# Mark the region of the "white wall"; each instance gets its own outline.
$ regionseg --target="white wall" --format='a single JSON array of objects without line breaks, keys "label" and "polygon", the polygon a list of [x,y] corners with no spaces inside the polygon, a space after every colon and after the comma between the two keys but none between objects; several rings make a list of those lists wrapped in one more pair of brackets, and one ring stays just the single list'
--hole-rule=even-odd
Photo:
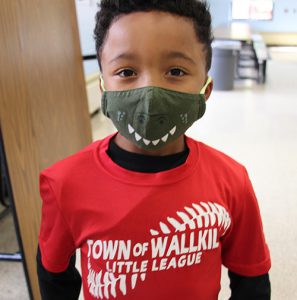
[{"label": "white wall", "polygon": [[[297,0],[275,0],[274,3],[275,3],[273,20],[269,21],[247,21],[255,31],[280,32],[297,32]],[[226,24],[231,21],[231,10],[232,0],[207,0],[209,2],[213,20],[213,27]]]},{"label": "white wall", "polygon": [[[77,15],[79,30],[80,40],[82,55],[96,55],[95,42],[93,36],[93,32],[95,25],[95,15],[98,9],[97,4],[100,0],[75,0],[76,6]],[[98,63],[96,59],[92,60],[88,60],[83,62],[84,68],[85,76],[92,74],[99,71]]]},{"label": "white wall", "polygon": [[95,15],[98,9],[97,6],[98,0],[75,0],[76,5],[77,17],[78,21],[79,31],[82,51],[83,55],[96,54],[95,47],[95,43],[93,37],[93,32],[95,25]]}]

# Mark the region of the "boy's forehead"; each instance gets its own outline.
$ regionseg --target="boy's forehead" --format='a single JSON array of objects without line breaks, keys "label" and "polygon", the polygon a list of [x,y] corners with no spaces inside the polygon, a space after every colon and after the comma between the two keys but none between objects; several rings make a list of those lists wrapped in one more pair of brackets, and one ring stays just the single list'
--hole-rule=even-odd
[{"label": "boy's forehead", "polygon": [[109,62],[121,58],[126,58],[124,54],[131,56],[134,52],[134,56],[150,55],[153,56],[166,56],[173,59],[178,58],[185,59],[194,63],[198,60],[201,61],[201,55],[203,55],[203,46],[199,41],[196,34],[193,21],[191,19],[168,13],[156,11],[149,12],[138,12],[120,16],[117,20],[114,21],[109,29],[103,48],[102,55],[102,59],[106,58]]}]

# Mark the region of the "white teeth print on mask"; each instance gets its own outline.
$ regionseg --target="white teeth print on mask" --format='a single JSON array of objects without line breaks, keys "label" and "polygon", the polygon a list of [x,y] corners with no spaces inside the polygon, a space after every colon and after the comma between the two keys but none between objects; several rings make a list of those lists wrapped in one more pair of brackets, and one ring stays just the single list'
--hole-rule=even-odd
[{"label": "white teeth print on mask", "polygon": [[151,141],[144,139],[143,138],[143,143],[144,141],[145,145],[149,145],[151,142]]},{"label": "white teeth print on mask", "polygon": [[138,134],[135,132],[135,137],[136,141],[138,141],[142,139],[142,137]]},{"label": "white teeth print on mask", "polygon": [[167,141],[169,134],[166,134],[163,138],[162,136],[162,141],[165,142]]},{"label": "white teeth print on mask", "polygon": [[170,130],[170,134],[173,135],[174,135],[174,134],[176,130],[176,126],[174,127]]},{"label": "white teeth print on mask", "polygon": [[135,130],[134,129],[129,123],[128,126],[128,130],[130,134],[134,133]]},{"label": "white teeth print on mask", "polygon": [[169,132],[170,133],[165,134],[162,138],[155,140],[152,141],[144,138],[139,134],[138,134],[132,126],[131,124],[128,124],[128,131],[131,135],[133,134],[137,142],[141,140],[142,140],[145,145],[147,146],[150,144],[154,144],[152,145],[157,146],[160,142],[161,141],[165,143],[166,143],[170,135],[173,136],[175,133],[177,129],[175,125]]}]

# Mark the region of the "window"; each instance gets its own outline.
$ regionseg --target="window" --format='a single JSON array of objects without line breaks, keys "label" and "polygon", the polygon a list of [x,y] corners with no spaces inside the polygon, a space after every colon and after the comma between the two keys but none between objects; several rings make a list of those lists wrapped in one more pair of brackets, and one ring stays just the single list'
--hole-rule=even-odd
[{"label": "window", "polygon": [[232,3],[232,18],[234,19],[251,20],[271,20],[273,16],[273,11],[274,5],[273,0],[233,0]]}]

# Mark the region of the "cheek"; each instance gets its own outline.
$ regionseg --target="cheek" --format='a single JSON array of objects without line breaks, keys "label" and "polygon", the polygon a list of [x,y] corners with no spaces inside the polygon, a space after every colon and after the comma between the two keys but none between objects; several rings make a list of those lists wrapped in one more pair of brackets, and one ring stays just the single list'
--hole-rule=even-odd
[{"label": "cheek", "polygon": [[118,90],[120,89],[116,87],[118,86],[117,82],[114,78],[114,77],[108,74],[106,73],[108,72],[103,72],[102,75],[103,73],[104,84],[105,90],[109,91],[114,90]]},{"label": "cheek", "polygon": [[131,89],[135,88],[135,86],[127,83],[128,82],[124,82],[119,79],[112,77],[107,80],[107,84],[105,85],[106,89],[106,90],[113,91],[119,91]]},{"label": "cheek", "polygon": [[193,76],[184,82],[183,86],[180,87],[181,91],[184,92],[195,94],[199,93],[202,88],[204,84],[205,78],[201,75],[199,76]]}]

